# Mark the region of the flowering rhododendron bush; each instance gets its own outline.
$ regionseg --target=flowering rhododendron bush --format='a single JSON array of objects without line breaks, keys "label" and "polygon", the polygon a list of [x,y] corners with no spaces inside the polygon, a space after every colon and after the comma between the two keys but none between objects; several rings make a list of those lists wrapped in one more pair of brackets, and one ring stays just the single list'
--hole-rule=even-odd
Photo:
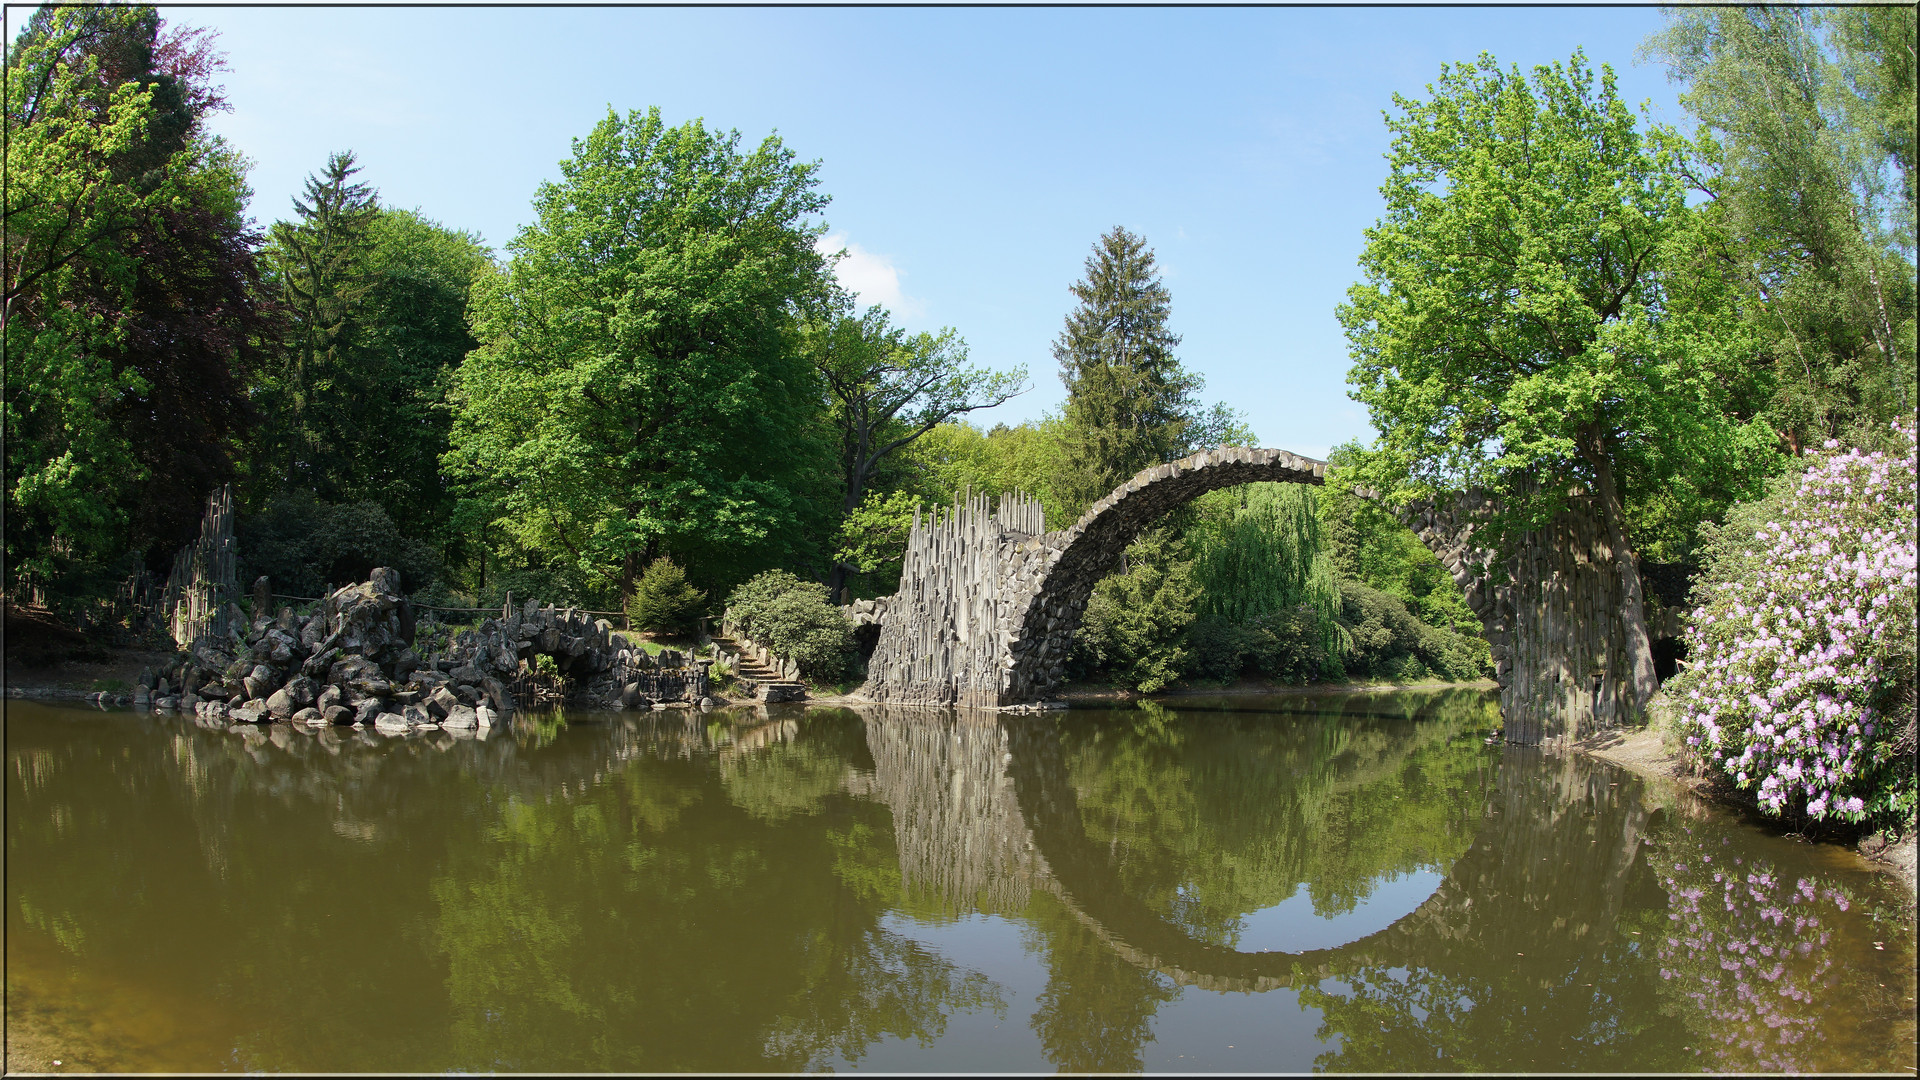
[{"label": "flowering rhododendron bush", "polygon": [[1916,579],[1914,422],[1895,422],[1897,453],[1839,449],[1832,441],[1803,471],[1777,480],[1767,498],[1734,509],[1726,525],[1710,533],[1706,570],[1685,637],[1690,669],[1673,682],[1686,743],[1702,762],[1725,771],[1769,813],[1902,825],[1911,822],[1916,798],[1912,742]]}]

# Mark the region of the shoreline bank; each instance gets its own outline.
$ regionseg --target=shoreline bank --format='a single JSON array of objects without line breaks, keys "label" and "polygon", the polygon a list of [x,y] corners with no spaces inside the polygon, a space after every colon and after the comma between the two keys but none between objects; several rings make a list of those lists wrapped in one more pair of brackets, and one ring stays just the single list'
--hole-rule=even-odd
[{"label": "shoreline bank", "polygon": [[[1574,752],[1621,767],[1651,782],[1668,785],[1738,814],[1761,826],[1776,830],[1783,829],[1782,823],[1759,812],[1757,807],[1711,777],[1695,775],[1687,763],[1676,753],[1668,749],[1658,733],[1649,727],[1631,730],[1605,732],[1572,745]],[[1903,883],[1911,897],[1920,905],[1920,879],[1916,875],[1916,837],[1911,833],[1891,844],[1878,832],[1850,845],[1838,840],[1809,840],[1852,850],[1874,868]]]}]

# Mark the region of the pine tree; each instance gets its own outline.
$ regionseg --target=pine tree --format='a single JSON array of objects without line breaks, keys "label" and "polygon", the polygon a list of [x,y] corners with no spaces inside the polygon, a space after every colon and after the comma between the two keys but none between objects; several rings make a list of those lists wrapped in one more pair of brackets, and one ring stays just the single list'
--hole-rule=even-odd
[{"label": "pine tree", "polygon": [[1079,302],[1053,346],[1067,391],[1065,447],[1066,465],[1060,490],[1075,515],[1142,468],[1176,459],[1188,452],[1201,418],[1195,398],[1203,380],[1183,370],[1173,352],[1181,339],[1169,330],[1170,294],[1158,278],[1154,255],[1143,239],[1118,226],[1101,238],[1085,265],[1085,277],[1069,288]]},{"label": "pine tree", "polygon": [[304,198],[293,199],[298,222],[276,222],[271,256],[282,300],[291,322],[283,364],[273,383],[275,437],[270,440],[269,483],[310,488],[326,499],[338,496],[355,445],[378,433],[352,430],[353,402],[365,389],[355,370],[355,313],[369,286],[363,263],[369,230],[379,211],[372,188],[350,180],[359,170],[350,151],[332,154],[321,177],[308,176]]},{"label": "pine tree", "polygon": [[632,626],[641,630],[671,632],[687,629],[698,617],[706,595],[689,583],[684,570],[671,560],[663,557],[653,561],[640,576],[634,593],[628,601],[626,611]]}]

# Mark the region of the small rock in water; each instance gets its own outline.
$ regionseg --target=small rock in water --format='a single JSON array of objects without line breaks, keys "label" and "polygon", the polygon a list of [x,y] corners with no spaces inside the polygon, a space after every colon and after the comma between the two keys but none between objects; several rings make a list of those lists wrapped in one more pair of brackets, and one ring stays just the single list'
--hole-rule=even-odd
[{"label": "small rock in water", "polygon": [[317,724],[322,723],[322,715],[319,710],[312,707],[307,707],[299,710],[291,716],[292,722],[306,724]]},{"label": "small rock in water", "polygon": [[354,722],[354,712],[340,705],[333,704],[320,711],[325,723],[337,725],[346,725]]},{"label": "small rock in water", "polygon": [[718,706],[716,700],[709,696],[703,696],[698,703],[701,708],[712,708]]},{"label": "small rock in water", "polygon": [[477,710],[462,704],[457,704],[450,709],[442,722],[442,726],[449,729],[471,729],[478,726]]},{"label": "small rock in water", "polygon": [[373,725],[375,729],[384,733],[394,734],[407,732],[412,726],[405,717],[399,714],[383,712],[374,718]]},{"label": "small rock in water", "polygon": [[485,705],[480,705],[474,709],[476,719],[476,723],[479,728],[488,728],[496,722],[496,715],[492,709]]}]

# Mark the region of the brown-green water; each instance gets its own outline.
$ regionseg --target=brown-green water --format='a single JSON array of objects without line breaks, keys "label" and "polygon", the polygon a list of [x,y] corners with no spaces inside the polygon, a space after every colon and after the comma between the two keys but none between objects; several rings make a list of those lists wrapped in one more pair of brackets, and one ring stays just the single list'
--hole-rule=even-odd
[{"label": "brown-green water", "polygon": [[1914,958],[1911,908],[1848,853],[1773,836],[1607,766],[1484,743],[1496,720],[1488,695],[1467,693],[1225,699],[1022,718],[823,708],[532,717],[486,739],[198,726],[192,719],[6,703],[6,1000],[10,1053],[60,1058],[63,1070],[1101,1070],[1913,1070]]}]

